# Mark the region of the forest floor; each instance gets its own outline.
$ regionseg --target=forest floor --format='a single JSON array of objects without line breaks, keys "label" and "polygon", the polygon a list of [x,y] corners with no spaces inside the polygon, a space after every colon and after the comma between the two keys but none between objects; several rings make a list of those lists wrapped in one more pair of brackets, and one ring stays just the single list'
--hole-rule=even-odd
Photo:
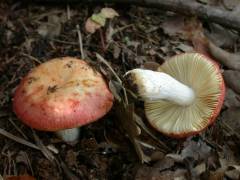
[{"label": "forest floor", "polygon": [[[122,108],[121,103],[115,103],[112,109],[105,117],[94,123],[81,127],[81,135],[78,142],[74,145],[64,143],[52,133],[34,130],[24,125],[15,115],[12,108],[12,100],[15,89],[23,76],[36,66],[53,58],[66,56],[83,57],[101,72],[109,82],[116,98],[122,98],[122,92],[118,81],[107,65],[109,65],[121,80],[126,71],[138,67],[150,68],[162,63],[174,55],[198,50],[198,42],[201,46],[201,40],[194,40],[188,37],[201,29],[215,45],[234,53],[240,50],[240,39],[239,33],[210,22],[156,9],[133,6],[104,4],[41,4],[0,1],[0,8],[0,160],[0,177],[21,176],[25,175],[23,179],[47,179],[51,180],[70,179],[136,179],[141,180],[160,179],[208,179],[212,180],[225,179],[240,179],[240,110],[240,97],[234,88],[227,87],[226,97],[220,114],[213,125],[198,135],[182,139],[175,139],[167,137],[155,131],[148,125],[144,112],[142,102],[136,100],[135,107],[129,105],[127,111]],[[88,19],[92,14],[100,12],[103,7],[110,7],[120,15],[113,18],[107,19],[106,23],[94,33],[87,32],[85,25]],[[96,52],[104,58],[104,62],[96,56]],[[230,69],[220,64],[222,71]],[[238,80],[233,78],[234,83]],[[137,113],[138,119],[134,118]]]}]

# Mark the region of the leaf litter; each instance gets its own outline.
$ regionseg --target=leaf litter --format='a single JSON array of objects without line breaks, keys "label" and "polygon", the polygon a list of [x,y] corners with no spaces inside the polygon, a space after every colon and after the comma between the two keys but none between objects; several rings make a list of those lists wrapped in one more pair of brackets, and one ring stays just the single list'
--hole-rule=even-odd
[{"label": "leaf litter", "polygon": [[[236,32],[205,22],[204,26],[197,18],[180,16],[175,14],[132,6],[121,8],[117,6],[110,7],[81,5],[61,7],[53,7],[46,5],[38,5],[30,4],[28,8],[23,4],[16,5],[12,3],[1,3],[0,7],[4,7],[4,12],[8,11],[5,21],[6,25],[0,26],[0,34],[4,37],[0,39],[1,54],[0,73],[0,104],[1,132],[1,139],[0,174],[5,177],[12,175],[16,177],[25,175],[42,179],[123,179],[127,177],[131,179],[238,179],[239,175],[239,114],[238,109],[240,100],[238,87],[239,39]],[[36,132],[21,124],[14,116],[11,109],[11,98],[15,88],[21,78],[34,66],[56,56],[74,56],[81,57],[83,52],[86,60],[90,62],[105,75],[116,101],[112,111],[100,121],[82,128],[82,134],[78,143],[73,146],[63,143],[49,133],[43,132]],[[215,125],[199,135],[185,139],[177,140],[165,137],[152,129],[147,123],[144,115],[142,102],[139,102],[133,92],[129,91],[122,81],[125,71],[137,67],[154,70],[170,56],[184,52],[192,52],[194,51],[201,52],[211,57],[218,62],[222,69],[227,88],[227,95],[222,112]],[[232,9],[232,4],[224,2],[228,9]],[[76,30],[80,33],[82,40],[78,41],[79,35]],[[12,118],[12,122],[5,120]],[[220,43],[218,39],[224,39]],[[230,39],[225,38],[227,35]]]}]

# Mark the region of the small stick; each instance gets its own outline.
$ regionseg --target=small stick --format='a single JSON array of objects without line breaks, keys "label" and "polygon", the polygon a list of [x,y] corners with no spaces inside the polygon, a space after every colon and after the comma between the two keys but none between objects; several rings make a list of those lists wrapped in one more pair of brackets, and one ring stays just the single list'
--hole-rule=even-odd
[{"label": "small stick", "polygon": [[102,46],[103,51],[105,52],[106,51],[106,47],[103,35],[103,32],[100,28],[99,30],[100,38]]},{"label": "small stick", "polygon": [[48,38],[51,40],[55,42],[64,44],[73,45],[77,45],[80,43],[75,42],[65,41],[53,38]]},{"label": "small stick", "polygon": [[47,148],[42,142],[33,129],[32,128],[32,133],[34,138],[36,142],[39,147],[40,150],[46,158],[52,162],[56,159],[55,158],[54,156]]},{"label": "small stick", "polygon": [[67,19],[70,20],[71,18],[71,12],[69,4],[67,4]]},{"label": "small stick", "polygon": [[80,29],[79,25],[76,25],[78,37],[79,42],[79,46],[81,54],[81,58],[84,59],[85,59],[85,57],[83,49],[82,38]]},{"label": "small stick", "polygon": [[123,90],[125,102],[125,105],[128,105],[128,100],[126,90],[123,86],[123,85],[122,81],[116,73],[109,64],[100,54],[96,53],[96,56],[98,59],[99,60],[105,64],[111,71],[117,80],[121,85]]},{"label": "small stick", "polygon": [[40,150],[40,148],[34,144],[25,140],[21,138],[11,134],[11,133],[8,132],[3,129],[0,128],[0,134],[10,139],[14,140],[14,141],[19,143],[25,145],[34,149]]},{"label": "small stick", "polygon": [[22,55],[29,58],[29,59],[33,60],[39,64],[43,63],[42,62],[36,58],[28,54],[22,53],[20,54]]},{"label": "small stick", "polygon": [[21,130],[13,121],[12,118],[7,119],[10,121],[10,122],[15,128],[24,138],[28,140],[28,138]]}]

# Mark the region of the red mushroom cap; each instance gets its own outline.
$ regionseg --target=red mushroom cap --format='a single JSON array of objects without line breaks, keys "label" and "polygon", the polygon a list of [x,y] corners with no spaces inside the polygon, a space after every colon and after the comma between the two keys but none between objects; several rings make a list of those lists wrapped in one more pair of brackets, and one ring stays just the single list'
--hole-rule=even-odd
[{"label": "red mushroom cap", "polygon": [[106,114],[111,109],[113,102],[113,96],[109,90],[108,87],[101,74],[92,69],[85,61],[79,59],[68,57],[56,58],[42,64],[35,68],[26,76],[22,80],[15,92],[13,103],[13,107],[14,111],[21,120],[30,127],[40,130],[49,131],[54,131],[77,127],[90,123],[97,120]]}]

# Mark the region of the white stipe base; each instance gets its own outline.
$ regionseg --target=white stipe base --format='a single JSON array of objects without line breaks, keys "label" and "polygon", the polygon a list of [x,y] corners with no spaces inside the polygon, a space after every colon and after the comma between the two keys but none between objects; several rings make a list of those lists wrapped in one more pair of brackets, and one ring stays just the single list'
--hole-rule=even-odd
[{"label": "white stipe base", "polygon": [[150,70],[140,69],[134,69],[132,70],[127,72],[126,75],[131,75],[134,81],[133,83],[137,85],[139,96],[145,101],[150,101],[167,100],[179,105],[186,106],[190,105],[194,102],[195,96],[194,91],[189,87],[183,84],[167,74],[162,72],[158,72]]},{"label": "white stipe base", "polygon": [[75,141],[79,138],[80,132],[80,128],[71,128],[73,129],[69,129],[61,130],[56,132],[56,135],[64,141],[67,142],[71,143]]}]

